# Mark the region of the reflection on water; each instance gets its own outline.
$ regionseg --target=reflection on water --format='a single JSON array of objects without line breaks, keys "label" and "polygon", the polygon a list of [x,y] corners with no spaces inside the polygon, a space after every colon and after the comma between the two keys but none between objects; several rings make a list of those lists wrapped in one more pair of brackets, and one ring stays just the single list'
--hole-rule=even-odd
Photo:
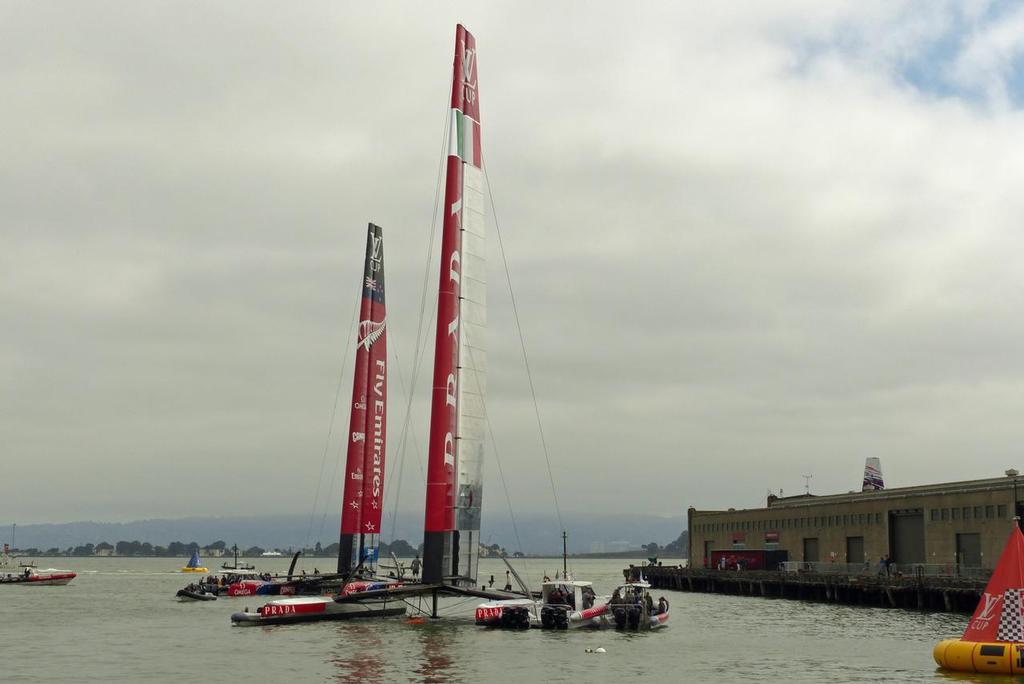
[{"label": "reflection on water", "polygon": [[452,675],[453,659],[450,654],[452,644],[454,640],[453,626],[441,623],[431,624],[424,623],[419,625],[418,641],[420,649],[420,654],[414,671],[422,677],[422,681],[430,683],[452,681],[456,679]]},{"label": "reflection on water", "polygon": [[336,653],[345,653],[345,655],[332,655],[329,660],[338,670],[335,680],[347,684],[383,680],[385,665],[381,657],[383,652],[382,641],[373,625],[361,622],[353,622],[340,632],[344,639],[344,643],[338,645]]},{"label": "reflection on water", "polygon": [[[664,592],[673,607],[668,628],[649,633],[574,630],[569,632],[507,631],[478,628],[472,622],[474,602],[447,602],[440,608],[445,620],[416,623],[405,618],[317,623],[257,628],[231,627],[229,614],[253,603],[251,598],[180,604],[173,595],[188,579],[168,569],[181,564],[172,559],[76,559],[72,568],[81,575],[68,587],[0,588],[1,683],[64,681],[73,672],[76,682],[138,681],[179,684],[184,672],[231,673],[231,681],[276,682],[441,682],[462,681],[587,682],[672,681],[727,683],[761,681],[812,684],[830,682],[972,684],[1008,684],[1016,679],[939,672],[930,656],[936,641],[961,635],[969,616],[856,607],[761,598]],[[575,575],[606,591],[621,580],[622,560],[575,561]],[[534,585],[554,564],[549,559],[526,559],[516,569]],[[504,576],[503,564],[481,560],[481,576]],[[288,558],[266,570],[286,570]],[[42,562],[64,567],[67,558]],[[586,653],[601,646],[606,654]]]}]

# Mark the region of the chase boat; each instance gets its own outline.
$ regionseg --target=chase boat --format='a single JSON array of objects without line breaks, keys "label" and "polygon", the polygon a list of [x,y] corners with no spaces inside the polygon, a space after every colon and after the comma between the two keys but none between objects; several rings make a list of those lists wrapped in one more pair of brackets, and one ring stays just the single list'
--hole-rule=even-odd
[{"label": "chase boat", "polygon": [[480,626],[520,629],[535,627],[546,629],[565,630],[586,627],[599,628],[609,626],[609,596],[597,597],[591,582],[567,579],[553,581],[547,580],[543,583],[540,599],[522,598],[489,601],[478,606],[475,613],[475,623]]},{"label": "chase boat", "polygon": [[666,625],[669,617],[669,605],[667,600],[662,596],[655,605],[650,593],[651,585],[641,577],[638,581],[631,581],[619,586],[613,594],[609,603],[611,614],[617,629],[643,630],[656,629]]},{"label": "chase boat", "polygon": [[77,576],[76,573],[52,568],[41,570],[31,567],[26,567],[19,573],[6,573],[0,577],[0,584],[17,584],[39,586],[47,586],[66,585]]}]

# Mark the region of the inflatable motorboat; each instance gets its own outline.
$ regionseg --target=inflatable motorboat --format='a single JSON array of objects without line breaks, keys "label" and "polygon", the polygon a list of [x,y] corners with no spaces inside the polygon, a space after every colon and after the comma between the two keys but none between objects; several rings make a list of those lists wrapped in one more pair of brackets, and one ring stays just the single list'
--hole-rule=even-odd
[{"label": "inflatable motorboat", "polygon": [[565,630],[586,627],[600,628],[609,626],[608,617],[609,609],[607,596],[601,597],[596,596],[591,582],[567,579],[554,581],[546,580],[542,585],[540,600],[525,597],[489,601],[478,606],[475,613],[475,623],[480,626],[520,629],[539,627],[544,629]]},{"label": "inflatable motorboat", "polygon": [[659,628],[666,625],[669,617],[669,603],[663,596],[655,604],[650,593],[651,584],[641,578],[640,580],[628,582],[618,587],[613,594],[609,604],[613,620],[617,629],[645,630]]},{"label": "inflatable motorboat", "polygon": [[211,591],[206,585],[191,585],[177,591],[176,595],[179,600],[184,602],[191,601],[209,601],[216,600],[218,595],[215,589]]}]

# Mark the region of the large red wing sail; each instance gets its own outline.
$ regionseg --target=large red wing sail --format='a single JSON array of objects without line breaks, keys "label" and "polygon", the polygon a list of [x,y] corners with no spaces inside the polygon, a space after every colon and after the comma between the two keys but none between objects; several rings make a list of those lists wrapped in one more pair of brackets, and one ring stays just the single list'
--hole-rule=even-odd
[{"label": "large red wing sail", "polygon": [[[384,452],[384,408],[386,404],[385,300],[384,289],[382,228],[371,223],[368,228],[354,374],[344,479],[338,571],[345,572],[357,564],[359,559],[360,535],[370,531],[378,533],[380,525],[380,493],[383,484]],[[367,502],[377,503],[376,515],[367,510]],[[380,444],[374,442],[377,420],[380,426]]]},{"label": "large red wing sail", "polygon": [[997,641],[1024,642],[1024,609],[1021,604],[1024,591],[1024,536],[1018,526],[1014,525],[1006,545],[989,582],[961,640],[975,642],[992,642]]},{"label": "large red wing sail", "polygon": [[368,354],[367,400],[364,430],[366,437],[363,459],[363,470],[364,476],[361,507],[362,518],[360,531],[366,538],[364,547],[375,548],[381,525],[385,460],[387,390],[387,340],[383,241],[380,227],[371,224],[371,233],[368,244],[368,274],[364,282],[364,297],[371,300],[370,314],[368,318],[359,320],[358,343]]},{"label": "large red wing sail", "polygon": [[460,24],[456,33],[445,192],[429,440],[424,543],[424,581],[437,582],[454,576],[467,580],[475,580],[481,494],[481,471],[484,417],[483,413],[484,359],[483,347],[485,278],[483,240],[483,208],[479,94],[475,38]]}]

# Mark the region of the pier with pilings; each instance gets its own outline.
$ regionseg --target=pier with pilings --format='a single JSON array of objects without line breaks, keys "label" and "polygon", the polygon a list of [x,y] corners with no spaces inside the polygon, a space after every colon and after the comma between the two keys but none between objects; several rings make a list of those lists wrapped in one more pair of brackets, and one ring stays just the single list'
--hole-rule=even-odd
[{"label": "pier with pilings", "polygon": [[641,575],[655,588],[678,591],[725,594],[729,595],[813,601],[890,608],[942,612],[973,613],[985,587],[985,581],[952,577],[898,576],[771,571],[745,571],[694,569],[677,566],[631,566],[623,571],[626,579],[635,579]]}]

